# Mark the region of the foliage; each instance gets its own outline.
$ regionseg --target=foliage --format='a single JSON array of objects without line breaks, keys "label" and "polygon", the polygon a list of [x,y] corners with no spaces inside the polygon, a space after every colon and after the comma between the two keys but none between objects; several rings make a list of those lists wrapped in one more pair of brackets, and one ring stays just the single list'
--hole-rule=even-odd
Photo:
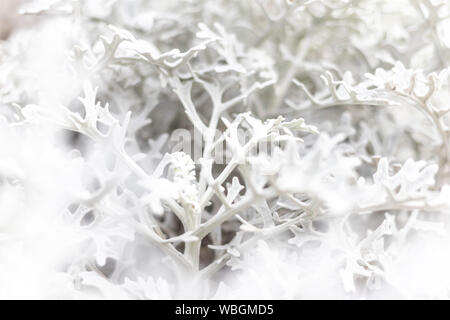
[{"label": "foliage", "polygon": [[[450,126],[449,119],[450,9],[446,1],[418,0],[266,0],[232,1],[182,0],[151,1],[137,0],[47,0],[27,2],[20,13],[35,16],[33,28],[17,29],[0,47],[0,297],[137,299],[184,298],[448,298],[450,286],[447,214],[450,208]],[[180,128],[189,134],[189,149],[175,150],[173,138]],[[406,277],[425,280],[408,283]],[[192,151],[200,145],[198,158]]]}]

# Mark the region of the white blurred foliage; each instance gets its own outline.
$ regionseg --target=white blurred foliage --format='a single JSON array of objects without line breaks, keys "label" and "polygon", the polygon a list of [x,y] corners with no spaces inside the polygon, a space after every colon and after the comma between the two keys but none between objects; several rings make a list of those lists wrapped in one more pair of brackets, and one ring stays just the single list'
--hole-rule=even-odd
[{"label": "white blurred foliage", "polygon": [[[276,0],[226,1],[186,0],[149,1],[139,0],[43,0],[25,2],[20,14],[35,16],[33,27],[15,30],[0,46],[0,298],[89,299],[274,299],[307,299],[450,298],[448,215],[450,207],[450,131],[449,116],[450,10],[447,1],[421,0]],[[170,135],[178,129],[188,129],[193,149],[201,143],[199,159],[189,150],[174,150]]]}]

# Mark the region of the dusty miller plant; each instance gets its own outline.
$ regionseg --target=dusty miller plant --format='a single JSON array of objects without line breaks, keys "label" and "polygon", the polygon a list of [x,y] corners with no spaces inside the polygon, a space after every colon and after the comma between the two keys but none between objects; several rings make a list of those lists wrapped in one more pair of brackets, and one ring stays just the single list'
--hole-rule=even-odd
[{"label": "dusty miller plant", "polygon": [[450,129],[449,116],[450,10],[447,1],[417,0],[256,0],[240,1],[48,0],[25,2],[20,14],[33,16],[33,27],[15,30],[0,46],[0,298],[40,298],[167,299],[188,298],[448,298],[450,293],[448,220],[450,192]]}]

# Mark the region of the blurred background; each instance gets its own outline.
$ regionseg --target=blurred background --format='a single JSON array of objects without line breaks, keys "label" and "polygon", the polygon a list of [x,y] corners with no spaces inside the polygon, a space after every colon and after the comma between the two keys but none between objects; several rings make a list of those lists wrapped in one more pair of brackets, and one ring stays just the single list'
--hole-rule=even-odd
[{"label": "blurred background", "polygon": [[0,40],[5,40],[9,35],[14,28],[25,25],[28,20],[29,22],[29,17],[20,16],[17,12],[20,6],[25,0],[0,0]]}]

